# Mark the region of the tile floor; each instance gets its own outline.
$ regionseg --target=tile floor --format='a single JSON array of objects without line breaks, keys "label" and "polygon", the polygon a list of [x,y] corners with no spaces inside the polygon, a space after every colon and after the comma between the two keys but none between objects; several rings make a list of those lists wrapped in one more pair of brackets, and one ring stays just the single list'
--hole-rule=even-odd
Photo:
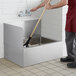
[{"label": "tile floor", "polygon": [[59,59],[52,60],[38,64],[30,66],[23,68],[19,66],[14,63],[11,62],[6,59],[0,59],[0,76],[76,76],[76,69],[71,69],[67,68],[66,64],[68,63],[61,63],[59,60]]}]

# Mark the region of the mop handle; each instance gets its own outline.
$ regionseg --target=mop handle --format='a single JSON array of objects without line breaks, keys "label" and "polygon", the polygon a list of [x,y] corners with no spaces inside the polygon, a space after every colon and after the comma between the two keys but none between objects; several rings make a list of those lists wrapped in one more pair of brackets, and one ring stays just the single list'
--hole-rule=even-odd
[{"label": "mop handle", "polygon": [[[36,24],[34,29],[30,36],[31,37],[32,37],[36,29],[42,18],[46,10],[46,9],[45,7],[39,19]],[[47,2],[47,4],[50,3],[50,0]],[[45,4],[45,6],[46,6],[46,5]]]}]

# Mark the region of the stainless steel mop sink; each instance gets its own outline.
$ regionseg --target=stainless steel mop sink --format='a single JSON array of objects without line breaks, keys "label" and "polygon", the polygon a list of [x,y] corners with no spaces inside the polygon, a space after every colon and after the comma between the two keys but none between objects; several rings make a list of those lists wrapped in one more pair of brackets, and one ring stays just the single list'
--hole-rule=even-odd
[{"label": "stainless steel mop sink", "polygon": [[[30,47],[26,48],[27,47],[23,47],[23,41],[29,38],[29,36],[33,29],[38,19],[39,18],[23,17],[19,17],[15,19],[8,19],[8,21],[5,21],[4,24],[4,57],[13,62],[23,67],[31,65],[38,64],[38,63],[54,59],[62,57],[63,45],[63,43],[61,39],[62,39],[62,23],[59,22],[61,22],[61,18],[60,16],[59,18],[60,14],[55,17],[55,13],[54,13],[54,17],[52,17],[53,13],[53,12],[51,12],[52,14],[49,13],[48,15],[48,19],[46,19],[47,13],[44,17],[39,25],[39,26],[36,30],[32,38],[30,43]],[[56,20],[55,19],[57,18],[59,19]],[[57,21],[55,23],[54,20]],[[52,16],[49,16],[50,15]]]},{"label": "stainless steel mop sink", "polygon": [[[5,23],[4,24],[4,58],[5,58],[23,67],[35,64],[46,61],[49,61],[47,60],[58,58],[62,56],[62,50],[61,52],[62,48],[62,42],[54,43],[54,40],[52,40],[48,38],[42,36],[41,38],[41,34],[39,35],[37,34],[37,30],[36,32],[30,43],[30,47],[32,48],[24,48],[23,45],[23,40],[25,36],[28,36],[28,34],[25,35],[24,32],[24,30],[23,26],[19,25],[24,23],[15,23],[7,22]],[[51,44],[43,45],[39,46],[41,41],[42,44],[49,42],[53,43]],[[26,31],[25,33],[29,33],[25,30]],[[36,47],[33,47],[34,46]]]}]

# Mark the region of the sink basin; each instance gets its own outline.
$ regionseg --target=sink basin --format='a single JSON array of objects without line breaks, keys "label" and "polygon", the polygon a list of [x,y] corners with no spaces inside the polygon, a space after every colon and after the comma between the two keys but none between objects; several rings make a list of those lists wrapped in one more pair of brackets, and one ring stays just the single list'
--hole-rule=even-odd
[{"label": "sink basin", "polygon": [[[29,36],[32,32],[38,20],[38,18],[34,17],[17,17],[16,19],[12,19],[4,21],[5,24],[7,24],[11,25],[22,28],[24,31],[24,37],[28,38]],[[40,23],[35,32],[35,34],[39,34],[40,36],[41,32],[41,23]]]}]

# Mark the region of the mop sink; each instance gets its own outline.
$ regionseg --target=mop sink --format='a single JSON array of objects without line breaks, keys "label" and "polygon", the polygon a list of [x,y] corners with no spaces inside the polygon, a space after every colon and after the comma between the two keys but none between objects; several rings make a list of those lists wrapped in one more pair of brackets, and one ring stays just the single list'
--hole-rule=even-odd
[{"label": "mop sink", "polygon": [[[32,65],[37,64],[41,62],[42,62],[58,58],[62,57],[62,51],[61,51],[63,47],[63,42],[59,41],[61,42],[56,41],[52,39],[50,39],[46,37],[42,36],[41,31],[41,24],[40,22],[39,26],[36,31],[34,35],[31,40],[28,48],[24,47],[23,46],[23,42],[25,37],[26,37],[25,42],[29,37],[29,36],[31,33],[35,25],[38,20],[38,18],[31,18],[27,17],[29,18],[24,17],[24,18],[21,17],[17,19],[13,19],[13,20],[11,19],[7,21],[4,22],[4,58],[5,58],[23,67]],[[48,44],[46,43],[49,42]]]}]

